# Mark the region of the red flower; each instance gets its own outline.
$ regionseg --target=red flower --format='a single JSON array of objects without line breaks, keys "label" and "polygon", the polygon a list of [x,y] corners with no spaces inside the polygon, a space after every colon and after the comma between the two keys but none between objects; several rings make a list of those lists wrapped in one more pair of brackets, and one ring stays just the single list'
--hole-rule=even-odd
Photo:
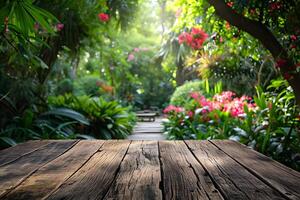
[{"label": "red flower", "polygon": [[294,49],[298,46],[294,45],[291,45],[290,48],[292,49]]},{"label": "red flower", "polygon": [[235,2],[229,2],[228,1],[227,6],[232,7],[233,7],[234,3]]},{"label": "red flower", "polygon": [[270,11],[272,11],[277,10],[281,8],[281,3],[279,2],[272,2],[274,3],[270,3],[269,7]]},{"label": "red flower", "polygon": [[290,74],[286,72],[286,73],[283,74],[284,79],[289,80],[293,78],[294,77]]},{"label": "red flower", "polygon": [[103,22],[105,22],[109,21],[109,15],[104,13],[99,13],[98,16],[99,20]]},{"label": "red flower", "polygon": [[250,9],[249,11],[251,15],[252,15],[256,14],[256,10],[254,9]]},{"label": "red flower", "polygon": [[185,32],[181,33],[178,37],[178,40],[179,44],[185,43],[192,48],[196,50],[201,48],[205,40],[207,39],[208,35],[202,30],[198,28],[192,28],[191,32],[189,33]]},{"label": "red flower", "polygon": [[296,35],[292,35],[290,36],[291,40],[296,41],[297,40],[297,36]]},{"label": "red flower", "polygon": [[286,66],[287,64],[287,60],[283,59],[278,59],[276,62],[276,67],[278,68],[282,68]]},{"label": "red flower", "polygon": [[189,33],[185,32],[181,33],[178,37],[178,40],[179,44],[185,43],[190,44],[191,43],[193,38],[192,37]]}]

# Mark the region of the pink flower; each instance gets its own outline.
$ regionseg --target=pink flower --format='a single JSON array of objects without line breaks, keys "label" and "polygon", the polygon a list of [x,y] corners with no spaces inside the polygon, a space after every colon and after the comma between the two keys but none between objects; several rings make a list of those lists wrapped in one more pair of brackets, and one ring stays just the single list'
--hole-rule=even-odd
[{"label": "pink flower", "polygon": [[192,111],[188,111],[187,116],[188,114],[189,118],[192,118],[194,114]]},{"label": "pink flower", "polygon": [[163,112],[163,113],[167,114],[171,112],[180,113],[178,112],[182,112],[185,110],[181,107],[177,107],[173,105],[170,105],[164,109]]},{"label": "pink flower", "polygon": [[291,40],[296,41],[297,40],[297,36],[296,35],[292,35],[290,36]]},{"label": "pink flower", "polygon": [[134,53],[133,55],[131,52],[128,56],[127,61],[129,61],[129,62],[135,59]]},{"label": "pink flower", "polygon": [[190,95],[190,97],[196,100],[198,100],[200,96],[200,93],[198,92],[191,92]]},{"label": "pink flower", "polygon": [[232,7],[233,7],[234,3],[235,2],[229,2],[228,1],[227,6]]},{"label": "pink flower", "polygon": [[220,43],[223,43],[223,38],[221,36],[219,39]]},{"label": "pink flower", "polygon": [[99,20],[103,22],[105,22],[109,21],[109,15],[104,13],[99,13],[98,16]]},{"label": "pink flower", "polygon": [[139,52],[141,50],[138,48],[134,48],[135,53],[136,52]]},{"label": "pink flower", "polygon": [[56,24],[56,29],[57,31],[61,31],[64,27],[64,24],[60,23]]}]

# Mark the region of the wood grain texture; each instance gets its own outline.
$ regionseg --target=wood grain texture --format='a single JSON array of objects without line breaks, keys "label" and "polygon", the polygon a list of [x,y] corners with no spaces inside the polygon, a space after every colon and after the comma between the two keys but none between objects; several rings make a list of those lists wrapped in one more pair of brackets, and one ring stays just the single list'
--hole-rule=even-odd
[{"label": "wood grain texture", "polygon": [[124,140],[122,141],[108,141],[102,146],[98,152],[93,155],[91,159],[72,176],[59,187],[57,191],[50,195],[47,199],[65,199],[63,200],[72,199],[80,200],[93,199],[103,199],[115,178],[121,163],[127,151],[131,141]]},{"label": "wood grain texture", "polygon": [[85,140],[78,143],[68,151],[59,157],[37,170],[34,174],[29,177],[20,185],[4,197],[8,200],[21,199],[27,200],[28,199],[34,200],[35,199],[41,199],[48,195],[74,173],[93,155],[97,152],[104,142],[105,141],[89,141]]},{"label": "wood grain texture", "polygon": [[116,179],[110,189],[108,193],[104,199],[145,200],[147,199],[150,200],[162,199],[162,192],[159,187],[161,179],[160,164],[159,160],[158,145],[158,141],[133,141],[130,145],[129,149],[121,165],[120,170]]},{"label": "wood grain texture", "polygon": [[45,145],[50,143],[52,141],[46,140],[31,140],[6,149],[0,151],[0,166],[4,165],[17,159],[20,157],[37,150],[41,147]]},{"label": "wood grain texture", "polygon": [[12,189],[13,189],[39,168],[49,162],[56,158],[62,154],[75,144],[78,141],[72,140],[66,141],[53,142],[41,147],[38,151],[35,151],[24,156],[8,164],[4,165],[0,167],[0,197],[1,197]]},{"label": "wood grain texture", "polygon": [[218,191],[214,186],[211,179],[200,164],[195,158],[189,150],[183,141],[160,141],[159,144],[160,158],[162,166],[163,182],[163,193],[166,200],[173,199],[182,199],[186,200],[191,199],[212,199],[216,200],[219,199],[223,199]]},{"label": "wood grain texture", "polygon": [[204,167],[216,185],[219,190],[223,195],[227,199],[231,199],[235,200],[246,199],[268,200],[279,199],[285,199],[280,193],[275,190],[264,183],[255,176],[250,173],[246,169],[231,158],[222,151],[208,141],[186,141],[186,143],[193,153],[198,160]]},{"label": "wood grain texture", "polygon": [[217,140],[211,142],[242,165],[262,180],[267,183],[271,186],[275,188],[290,199],[299,200],[300,198],[300,173],[293,170],[267,157],[236,142],[232,141],[222,141]]}]

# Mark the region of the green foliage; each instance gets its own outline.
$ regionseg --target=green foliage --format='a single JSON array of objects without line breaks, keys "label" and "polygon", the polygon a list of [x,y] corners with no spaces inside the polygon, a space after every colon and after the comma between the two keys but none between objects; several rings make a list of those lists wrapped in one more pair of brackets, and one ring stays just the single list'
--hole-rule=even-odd
[{"label": "green foliage", "polygon": [[194,92],[198,92],[203,93],[203,82],[201,81],[189,81],[191,82],[186,82],[185,84],[181,86],[176,88],[176,89],[172,95],[170,100],[170,104],[172,105],[183,106],[189,99],[190,93]]},{"label": "green foliage", "polygon": [[93,98],[89,96],[83,96],[63,95],[65,96],[49,97],[49,104],[55,107],[64,107],[68,108],[73,109],[81,113],[85,116],[90,120],[90,126],[86,127],[81,127],[82,130],[78,129],[83,134],[91,135],[96,138],[107,139],[117,139],[126,138],[128,134],[130,134],[134,125],[135,117],[129,110],[129,108],[121,107],[117,102],[113,101],[108,102],[101,98],[95,97]]},{"label": "green foliage", "polygon": [[198,65],[198,70],[201,77],[210,80],[208,81],[212,84],[219,82],[223,82],[222,83],[224,90],[228,90],[233,91],[239,95],[255,95],[255,86],[258,85],[262,86],[265,89],[270,83],[271,79],[278,77],[279,73],[276,69],[273,61],[269,58],[262,60],[257,61],[250,57],[244,58],[238,55],[222,53],[221,55],[215,54],[213,56],[203,55],[197,61],[194,65]]},{"label": "green foliage", "polygon": [[81,95],[96,96],[100,96],[101,94],[101,90],[99,86],[96,84],[101,82],[101,79],[96,76],[84,76],[84,77],[77,79],[74,85],[75,85],[74,92],[77,95]]},{"label": "green foliage", "polygon": [[0,111],[1,121],[0,144],[0,148],[8,147],[27,140],[38,139],[60,139],[77,138],[75,127],[80,124],[85,125],[89,125],[89,121],[81,114],[73,110],[64,108],[65,109],[52,109],[46,112],[40,114],[35,112],[31,109],[27,109],[20,113],[17,111],[15,106],[8,97],[2,96],[0,101],[1,113]]},{"label": "green foliage", "polygon": [[72,80],[68,79],[63,79],[63,80],[59,82],[56,88],[56,89],[55,93],[59,95],[63,95],[67,93],[72,93],[74,89],[74,86]]},{"label": "green foliage", "polygon": [[300,164],[298,155],[300,151],[300,137],[299,133],[300,121],[299,117],[300,111],[295,102],[295,97],[291,88],[285,80],[274,80],[268,88],[269,92],[263,92],[261,88],[257,88],[257,95],[254,99],[258,109],[254,111],[246,110],[247,118],[240,126],[244,131],[244,133],[239,135],[240,141],[250,146],[263,153],[273,157],[273,158],[298,170],[300,170]]},{"label": "green foliage", "polygon": [[[291,88],[286,81],[280,80],[274,80],[265,93],[259,86],[256,90],[257,94],[253,99],[255,104],[250,103],[252,100],[247,97],[236,99],[227,100],[225,93],[215,96],[211,100],[195,95],[191,99],[187,94],[185,98],[189,100],[182,103],[183,108],[172,108],[173,111],[169,112],[170,108],[165,108],[168,112],[168,120],[164,122],[165,129],[170,139],[229,139],[236,140],[251,147],[256,150],[269,156],[297,170],[300,170],[299,156],[300,148],[300,137],[299,133],[300,121],[300,111],[295,102],[295,97]],[[246,100],[248,103],[242,103]]]}]

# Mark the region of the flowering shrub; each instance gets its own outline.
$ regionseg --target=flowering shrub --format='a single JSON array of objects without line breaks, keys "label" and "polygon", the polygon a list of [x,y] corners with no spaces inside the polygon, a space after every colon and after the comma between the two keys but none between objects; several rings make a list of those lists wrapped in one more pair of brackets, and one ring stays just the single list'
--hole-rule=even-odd
[{"label": "flowering shrub", "polygon": [[168,118],[164,122],[164,127],[169,139],[230,139],[235,140],[247,145],[260,152],[272,157],[277,160],[297,170],[300,170],[300,113],[299,109],[295,104],[295,98],[291,89],[286,81],[283,80],[273,81],[269,88],[270,92],[263,92],[261,88],[257,88],[257,96],[253,98],[248,96],[236,97],[234,93],[230,91],[226,91],[215,95],[211,98],[206,97],[197,92],[191,92],[186,98],[191,100],[180,106],[169,105],[164,111]]},{"label": "flowering shrub", "polygon": [[[171,139],[197,139],[227,138],[232,135],[228,131],[234,127],[234,123],[244,118],[245,116],[244,107],[247,106],[251,110],[255,109],[255,104],[251,103],[252,98],[247,96],[235,97],[234,93],[230,91],[225,91],[220,94],[216,94],[210,99],[202,95],[198,92],[191,92],[189,96],[191,100],[184,105],[184,108],[179,106],[169,105],[163,112],[168,115],[169,122],[165,123],[166,129]],[[178,132],[178,127],[168,126],[174,122],[183,130],[183,134]]]},{"label": "flowering shrub", "polygon": [[168,114],[173,112],[176,113],[182,112],[185,110],[181,107],[177,107],[173,105],[170,105],[163,110],[163,113]]},{"label": "flowering shrub", "polygon": [[200,49],[205,41],[208,37],[208,35],[202,30],[198,28],[192,28],[190,32],[191,33],[185,32],[182,33],[178,36],[178,40],[179,44],[185,43],[186,44],[192,48],[192,49],[196,50]]}]

